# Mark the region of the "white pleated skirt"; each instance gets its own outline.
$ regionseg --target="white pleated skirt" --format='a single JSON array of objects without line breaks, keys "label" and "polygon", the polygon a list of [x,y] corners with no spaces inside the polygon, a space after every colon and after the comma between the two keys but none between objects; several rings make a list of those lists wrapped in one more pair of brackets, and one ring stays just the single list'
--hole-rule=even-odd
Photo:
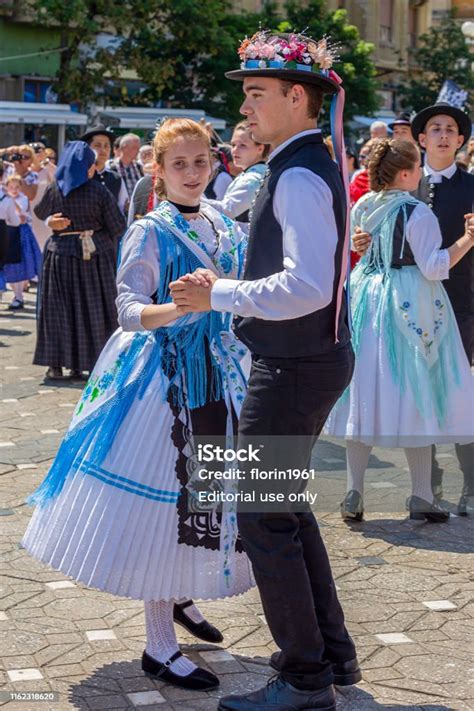
[{"label": "white pleated skirt", "polygon": [[[407,378],[404,389],[394,380],[387,347],[390,339],[382,321],[380,329],[374,327],[382,295],[382,278],[372,278],[367,303],[367,310],[360,336],[360,345],[356,360],[354,374],[349,388],[336,404],[329,417],[325,427],[325,433],[331,436],[360,441],[369,446],[394,447],[420,447],[432,444],[455,443],[466,443],[474,441],[474,381],[451,306],[444,290],[438,283],[426,283],[426,293],[421,292],[418,298],[429,300],[433,298],[433,289],[445,303],[445,328],[450,329],[450,336],[454,339],[456,364],[450,363],[451,369],[446,369],[443,376],[448,395],[445,420],[440,424],[434,409],[421,412]],[[416,383],[423,401],[428,402],[432,399],[432,382],[427,378]],[[405,271],[396,277],[402,284],[415,279],[415,272]]]},{"label": "white pleated skirt", "polygon": [[[89,465],[86,460],[79,470],[69,476],[60,494],[43,507],[36,507],[22,543],[32,556],[88,586],[133,599],[149,600],[191,598],[214,599],[243,593],[255,584],[249,562],[245,553],[235,552],[233,575],[226,588],[221,585],[220,552],[204,545],[179,542],[177,500],[180,487],[176,472],[177,451],[171,437],[176,420],[168,404],[162,401],[157,385],[151,383],[142,399],[135,401],[121,426],[112,448],[100,467]],[[206,535],[206,531],[196,531],[195,540]],[[215,536],[218,525],[217,520],[212,523]]]}]

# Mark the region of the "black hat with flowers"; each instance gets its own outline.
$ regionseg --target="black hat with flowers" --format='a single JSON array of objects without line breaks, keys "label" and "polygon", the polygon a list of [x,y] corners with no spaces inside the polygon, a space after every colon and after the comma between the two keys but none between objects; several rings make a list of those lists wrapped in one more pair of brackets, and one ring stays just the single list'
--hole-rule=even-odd
[{"label": "black hat with flowers", "polygon": [[274,78],[319,86],[325,93],[336,94],[339,90],[339,83],[331,77],[330,71],[336,55],[335,47],[331,46],[326,38],[317,41],[298,33],[275,33],[268,31],[260,30],[251,37],[243,40],[238,50],[241,61],[240,69],[227,72],[225,76],[230,79],[241,81],[248,77],[257,76]]}]

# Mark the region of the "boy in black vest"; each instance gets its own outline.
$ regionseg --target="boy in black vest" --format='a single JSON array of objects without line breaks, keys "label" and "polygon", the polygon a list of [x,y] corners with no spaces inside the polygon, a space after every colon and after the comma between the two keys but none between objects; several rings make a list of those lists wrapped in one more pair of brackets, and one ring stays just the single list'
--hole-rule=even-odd
[{"label": "boy in black vest", "polygon": [[[423,174],[416,196],[431,207],[439,222],[443,239],[442,248],[450,247],[464,232],[465,215],[473,212],[474,198],[474,176],[458,168],[455,162],[456,153],[468,140],[471,134],[471,120],[465,112],[444,102],[439,102],[433,106],[424,109],[414,118],[412,128],[414,136],[426,153]],[[454,310],[468,360],[472,365],[474,342],[474,255],[471,250],[451,269],[449,279],[443,282]],[[462,492],[458,507],[459,515],[467,515],[474,503],[474,442],[466,445],[454,445],[464,479]],[[442,471],[436,459],[436,450],[433,446],[432,486],[435,496],[442,497]]]},{"label": "boy in black vest", "polygon": [[[245,100],[241,108],[256,141],[271,145],[268,170],[251,215],[248,252],[244,280],[217,279],[212,273],[171,284],[173,299],[183,313],[213,309],[235,313],[234,332],[251,350],[253,363],[239,424],[239,444],[268,435],[276,440],[300,436],[303,445],[288,455],[294,468],[303,469],[309,466],[311,450],[334,404],[351,380],[354,360],[344,299],[340,300],[345,258],[346,196],[337,165],[330,157],[316,123],[324,93],[336,94],[339,90],[335,75],[330,76],[331,55],[324,39],[319,44],[301,36],[260,33],[249,42],[263,51],[262,57],[246,57],[246,42],[241,47],[242,69],[227,73],[229,78],[243,81]],[[271,664],[280,672],[274,681],[256,692],[220,699],[220,711],[262,711],[279,708],[336,710],[334,684],[349,685],[361,679],[354,645],[347,632],[327,554],[314,516],[309,507],[306,511],[238,512],[238,523],[243,545],[252,563],[267,621],[281,652],[273,655]]]}]

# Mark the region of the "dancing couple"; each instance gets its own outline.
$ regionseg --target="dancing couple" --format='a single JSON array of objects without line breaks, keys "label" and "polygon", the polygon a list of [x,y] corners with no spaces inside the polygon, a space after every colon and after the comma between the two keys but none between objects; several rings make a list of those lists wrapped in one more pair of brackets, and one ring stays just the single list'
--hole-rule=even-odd
[{"label": "dancing couple", "polygon": [[[181,654],[174,629],[175,621],[206,642],[221,642],[221,633],[203,618],[192,598],[209,600],[244,593],[257,581],[268,625],[280,650],[270,661],[278,673],[270,683],[253,693],[221,698],[218,709],[256,711],[278,708],[336,710],[334,684],[349,685],[361,680],[354,644],[347,632],[327,553],[312,511],[238,512],[224,506],[220,512],[195,513],[186,487],[195,436],[229,436],[235,434],[244,442],[253,436],[305,435],[306,445],[294,452],[294,467],[308,468],[312,448],[333,406],[350,381],[354,365],[343,287],[348,255],[347,197],[341,173],[325,147],[317,122],[324,94],[332,94],[339,131],[333,142],[343,171],[342,92],[338,76],[330,70],[333,55],[325,40],[317,42],[303,36],[261,32],[240,46],[241,68],[226,75],[243,83],[245,97],[241,110],[256,142],[271,145],[267,172],[251,212],[249,241],[237,225],[200,199],[212,172],[208,133],[192,120],[168,118],[157,131],[154,143],[160,205],[130,227],[122,241],[118,280],[119,327],[104,348],[80,400],[51,470],[32,498],[38,504],[22,543],[33,556],[89,586],[144,601],[147,639],[142,665],[144,673],[184,688],[207,690],[219,685],[216,677]],[[245,361],[249,350],[253,359],[247,384]]]}]

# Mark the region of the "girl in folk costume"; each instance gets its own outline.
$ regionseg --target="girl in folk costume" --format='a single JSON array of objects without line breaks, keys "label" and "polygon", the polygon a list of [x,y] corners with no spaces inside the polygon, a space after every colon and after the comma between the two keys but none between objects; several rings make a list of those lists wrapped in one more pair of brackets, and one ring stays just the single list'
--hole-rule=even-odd
[{"label": "girl in folk costume", "polygon": [[48,222],[54,233],[46,243],[41,283],[37,341],[33,363],[48,366],[47,378],[62,378],[62,367],[69,368],[71,377],[81,378],[83,371],[91,372],[104,345],[117,326],[116,295],[116,265],[118,242],[126,227],[125,220],[114,197],[106,187],[93,180],[95,153],[84,141],[74,141],[66,145],[58,165],[55,181],[48,186],[41,201],[35,208],[36,216],[44,220],[49,217]]},{"label": "girl in folk costume", "polygon": [[434,505],[430,482],[432,443],[468,442],[472,440],[472,378],[452,308],[440,280],[448,278],[449,270],[474,244],[474,216],[467,216],[466,233],[448,249],[441,249],[441,235],[438,222],[428,207],[409,194],[416,189],[421,175],[419,150],[413,143],[400,140],[379,139],[374,148],[368,165],[372,191],[359,200],[352,211],[352,222],[372,234],[371,246],[351,275],[353,326],[353,342],[357,356],[355,372],[350,386],[331,414],[327,430],[329,434],[347,437],[348,492],[341,506],[343,518],[361,520],[363,513],[363,481],[372,445],[404,447],[412,479],[412,495],[409,500],[410,518],[446,521],[450,514]]},{"label": "girl in folk costume", "polygon": [[221,642],[222,634],[205,620],[189,598],[213,599],[245,592],[252,584],[250,566],[237,537],[235,513],[224,505],[222,512],[195,510],[188,486],[188,475],[193,466],[194,436],[231,436],[234,416],[239,414],[246,384],[240,362],[246,353],[232,334],[228,316],[215,312],[184,315],[171,301],[168,286],[171,281],[202,266],[224,277],[239,278],[243,265],[245,236],[230,220],[199,200],[212,172],[209,137],[200,124],[188,119],[167,119],[158,131],[154,143],[161,201],[157,209],[133,224],[123,239],[118,275],[118,307],[120,328],[113,334],[103,351],[85,389],[50,472],[32,499],[38,504],[23,541],[26,548],[36,558],[90,586],[116,594],[145,601],[147,642],[142,661],[143,671],[183,688],[206,689],[216,686],[219,679],[180,654],[172,618],[205,641]]},{"label": "girl in folk costume", "polygon": [[19,248],[21,252],[21,261],[12,263],[7,261],[4,267],[4,277],[6,282],[11,284],[14,294],[14,298],[8,308],[12,310],[24,309],[24,287],[28,280],[36,277],[40,273],[42,260],[40,250],[35,237],[31,228],[31,215],[28,197],[21,191],[22,181],[20,175],[12,174],[7,177],[5,184],[7,194],[11,198],[20,217],[20,226],[16,233],[12,232],[12,235],[16,234],[16,238],[19,242]]},{"label": "girl in folk costume", "polygon": [[234,164],[243,170],[233,181],[226,190],[224,197],[220,200],[209,200],[210,204],[228,216],[244,224],[249,223],[249,211],[261,184],[266,170],[265,159],[268,153],[269,146],[254,141],[246,121],[242,121],[235,127],[231,141],[231,151]]}]

